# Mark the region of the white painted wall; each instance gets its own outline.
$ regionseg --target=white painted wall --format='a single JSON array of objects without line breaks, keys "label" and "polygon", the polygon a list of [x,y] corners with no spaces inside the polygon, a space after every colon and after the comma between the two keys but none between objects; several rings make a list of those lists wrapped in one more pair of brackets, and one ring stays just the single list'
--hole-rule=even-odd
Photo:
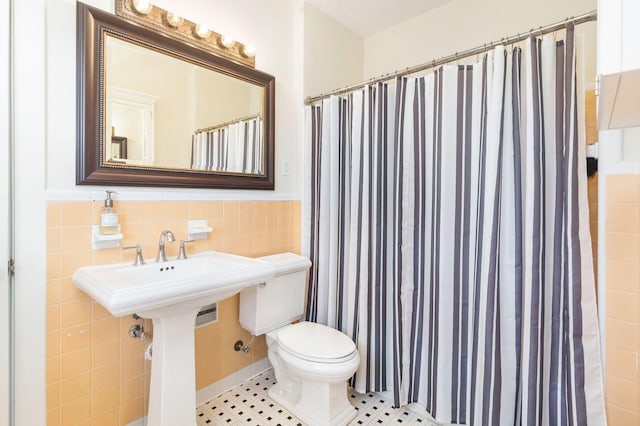
[{"label": "white painted wall", "polygon": [[335,21],[314,7],[305,3],[304,10],[304,97],[313,96],[341,87],[360,82],[363,76],[364,40],[358,35]]},{"label": "white painted wall", "polygon": [[[164,9],[176,11],[189,20],[201,22],[221,33],[231,32],[238,41],[256,46],[256,68],[276,76],[276,187],[275,191],[174,190],[166,188],[159,190],[145,190],[144,194],[138,189],[131,188],[124,191],[128,198],[146,197],[150,194],[166,198],[192,193],[202,198],[236,197],[261,199],[270,198],[300,199],[302,188],[299,167],[302,149],[303,127],[303,114],[301,109],[302,89],[302,0],[266,0],[258,2],[250,0],[222,0],[214,2],[203,0],[159,0],[153,2]],[[46,29],[47,49],[47,178],[46,185],[50,198],[74,198],[85,199],[92,196],[88,192],[103,189],[98,187],[75,187],[75,88],[76,82],[75,65],[75,12],[76,2],[72,0],[47,0]],[[88,4],[107,10],[113,11],[113,0],[87,0]],[[284,177],[281,172],[281,165],[288,162],[289,174]]]},{"label": "white painted wall", "polygon": [[[455,53],[549,24],[596,9],[596,0],[539,0],[535,1],[519,0],[454,0],[435,9],[410,19],[366,38],[364,42],[364,77],[368,79]],[[589,23],[576,27],[576,33],[585,33],[585,45],[592,47],[587,51],[590,58],[586,67],[587,84],[594,81],[590,76],[595,77],[595,53],[596,47],[595,24]]]}]

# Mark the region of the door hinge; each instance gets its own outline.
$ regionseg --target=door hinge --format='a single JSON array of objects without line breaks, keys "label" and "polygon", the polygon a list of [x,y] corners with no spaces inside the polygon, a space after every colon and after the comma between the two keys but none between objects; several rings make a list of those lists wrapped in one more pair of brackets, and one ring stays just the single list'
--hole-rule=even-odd
[{"label": "door hinge", "polygon": [[15,264],[13,259],[12,259],[8,261],[8,275],[10,276],[14,276],[15,274]]}]

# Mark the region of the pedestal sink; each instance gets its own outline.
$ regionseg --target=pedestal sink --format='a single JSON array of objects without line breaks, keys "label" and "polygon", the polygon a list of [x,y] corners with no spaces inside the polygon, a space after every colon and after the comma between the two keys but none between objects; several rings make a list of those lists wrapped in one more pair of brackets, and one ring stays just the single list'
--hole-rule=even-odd
[{"label": "pedestal sink", "polygon": [[89,295],[115,316],[137,314],[142,317],[152,319],[154,327],[152,369],[148,421],[148,426],[184,426],[196,424],[195,413],[196,404],[195,377],[194,328],[196,314],[202,307],[232,296],[248,286],[264,282],[275,275],[275,268],[266,262],[240,256],[216,252],[206,252],[191,256],[187,259],[133,266],[129,263],[95,266],[78,268],[73,277],[73,283]]}]

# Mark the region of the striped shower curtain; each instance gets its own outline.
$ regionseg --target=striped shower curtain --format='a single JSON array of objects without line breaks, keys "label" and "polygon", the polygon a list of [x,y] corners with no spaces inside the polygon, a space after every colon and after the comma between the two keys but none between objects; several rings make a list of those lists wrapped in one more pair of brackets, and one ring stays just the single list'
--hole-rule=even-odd
[{"label": "striped shower curtain", "polygon": [[605,425],[593,273],[587,208],[583,121],[579,112],[573,27],[568,27],[565,41],[531,38],[523,49],[498,47],[474,66],[443,66],[429,75],[370,86],[343,97],[333,97],[307,109],[308,132],[311,146],[310,254],[312,265],[306,318],[340,329],[355,339],[362,361],[351,383],[359,392],[392,390],[396,405],[418,402],[439,422],[474,425]]},{"label": "striped shower curtain", "polygon": [[260,117],[255,117],[234,122],[213,129],[195,132],[192,136],[191,159],[191,169],[238,173],[262,174],[262,153],[263,149],[262,140],[262,121]]}]

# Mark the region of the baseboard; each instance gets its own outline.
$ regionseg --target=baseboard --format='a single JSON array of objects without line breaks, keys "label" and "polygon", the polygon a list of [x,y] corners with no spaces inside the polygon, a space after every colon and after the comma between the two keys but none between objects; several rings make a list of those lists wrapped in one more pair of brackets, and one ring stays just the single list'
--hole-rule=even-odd
[{"label": "baseboard", "polygon": [[272,367],[271,366],[267,358],[264,358],[220,380],[198,391],[196,395],[196,403],[199,405],[246,381]]},{"label": "baseboard", "polygon": [[126,426],[145,426],[147,417],[146,416],[141,418],[140,418],[132,422],[127,424]]},{"label": "baseboard", "polygon": [[[267,358],[262,359],[220,380],[200,390],[196,394],[196,405],[199,405],[237,386],[246,381],[272,367],[271,366]],[[125,426],[146,426],[146,416],[133,421]],[[194,417],[195,415],[195,406],[194,408]]]}]

